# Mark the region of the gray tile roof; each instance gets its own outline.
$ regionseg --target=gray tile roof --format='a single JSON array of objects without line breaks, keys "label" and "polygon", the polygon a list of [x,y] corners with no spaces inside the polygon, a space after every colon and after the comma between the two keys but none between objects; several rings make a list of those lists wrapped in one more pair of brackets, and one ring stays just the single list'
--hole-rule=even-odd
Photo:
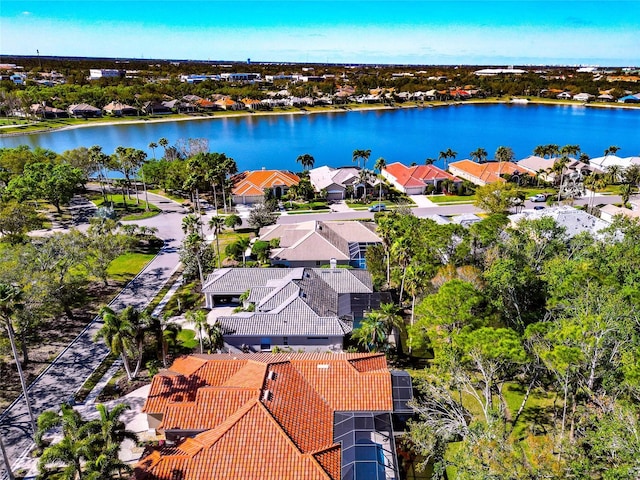
[{"label": "gray tile roof", "polygon": [[317,317],[313,319],[304,319],[294,318],[290,321],[281,317],[269,315],[257,315],[251,318],[233,317],[224,317],[219,320],[224,332],[225,336],[268,336],[272,335],[277,336],[336,336],[341,337],[350,331],[343,322],[336,318],[325,318]]},{"label": "gray tile roof", "polygon": [[365,270],[296,268],[292,269],[267,268],[262,269],[219,269],[209,276],[205,286],[205,292],[222,295],[250,290],[249,301],[256,304],[256,312],[243,312],[218,319],[226,332],[235,335],[278,335],[341,336],[351,331],[353,325],[338,318],[338,301],[341,294],[364,294],[373,293],[371,275]]}]

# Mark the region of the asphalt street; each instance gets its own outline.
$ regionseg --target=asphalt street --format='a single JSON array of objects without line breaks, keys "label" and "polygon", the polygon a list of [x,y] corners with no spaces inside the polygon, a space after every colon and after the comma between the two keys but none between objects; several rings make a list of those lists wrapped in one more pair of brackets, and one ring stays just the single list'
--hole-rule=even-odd
[{"label": "asphalt street", "polygon": [[[93,337],[101,327],[102,321],[97,317],[79,335],[30,386],[28,390],[35,416],[46,410],[58,408],[60,404],[70,400],[91,373],[97,368],[108,353],[107,347],[101,342],[94,342]],[[162,213],[154,217],[133,223],[158,228],[157,236],[165,241],[165,245],[160,252],[137,277],[130,282],[110,304],[113,309],[119,311],[129,304],[142,309],[153,299],[175,270],[179,262],[178,249],[183,236],[181,221],[186,209],[176,203],[158,195],[149,194],[149,201],[161,208]],[[13,468],[19,467],[21,457],[28,453],[32,445],[32,439],[26,405],[22,395],[0,416],[0,433],[7,449]]]}]

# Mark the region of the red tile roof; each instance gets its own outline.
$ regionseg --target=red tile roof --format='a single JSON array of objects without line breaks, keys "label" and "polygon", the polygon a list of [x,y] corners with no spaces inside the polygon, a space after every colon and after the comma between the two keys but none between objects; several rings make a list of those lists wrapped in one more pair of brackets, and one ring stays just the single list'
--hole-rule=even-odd
[{"label": "red tile roof", "polygon": [[452,163],[448,166],[454,171],[457,169],[485,183],[502,182],[506,180],[500,175],[508,174],[512,174],[516,172],[523,173],[533,177],[532,173],[522,168],[519,168],[517,164],[512,162],[498,162],[476,163],[467,159]]},{"label": "red tile roof", "polygon": [[296,479],[340,479],[340,446],[333,444],[333,416],[335,411],[354,410],[392,411],[391,379],[384,354],[290,354],[195,355],[177,360],[171,368],[185,373],[166,371],[155,376],[144,410],[151,413],[162,414],[162,427],[166,430],[193,430],[202,432],[173,447],[164,447],[142,459],[136,467],[135,479],[173,480],[176,471],[182,472],[182,480],[203,480],[225,478]]},{"label": "red tile roof", "polygon": [[298,176],[288,171],[272,170],[257,170],[259,171],[243,172],[231,178],[234,184],[232,192],[235,195],[246,195],[251,196],[264,194],[264,189],[279,186],[285,186],[289,187],[298,184],[300,180]]},{"label": "red tile roof", "polygon": [[408,167],[398,162],[395,162],[385,167],[385,171],[396,179],[399,184],[405,187],[415,187],[424,186],[426,181],[443,180],[449,179],[455,182],[460,182],[461,180],[445,171],[433,165],[419,165]]}]

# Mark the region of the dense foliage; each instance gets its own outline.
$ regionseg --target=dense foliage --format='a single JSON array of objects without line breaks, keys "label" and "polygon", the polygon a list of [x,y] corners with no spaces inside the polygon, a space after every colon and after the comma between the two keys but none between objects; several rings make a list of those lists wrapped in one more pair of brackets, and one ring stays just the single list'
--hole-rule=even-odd
[{"label": "dense foliage", "polygon": [[410,297],[411,319],[408,329],[410,347],[431,357],[427,370],[416,372],[418,419],[411,424],[409,438],[412,449],[434,468],[434,478],[487,479],[538,478],[637,478],[640,471],[640,329],[639,224],[621,220],[596,239],[584,233],[571,238],[550,218],[520,221],[517,227],[507,227],[504,215],[491,216],[467,229],[403,215],[380,214],[376,216],[384,247],[370,250],[366,256],[377,284],[397,289],[401,302],[406,294]]}]

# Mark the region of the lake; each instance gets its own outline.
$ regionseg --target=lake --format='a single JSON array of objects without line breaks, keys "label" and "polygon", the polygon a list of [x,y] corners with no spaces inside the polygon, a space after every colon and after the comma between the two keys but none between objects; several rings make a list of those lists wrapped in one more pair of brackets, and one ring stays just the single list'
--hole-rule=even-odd
[{"label": "lake", "polygon": [[[89,127],[13,137],[0,138],[0,147],[13,147],[24,144],[34,147],[38,146],[59,152],[81,146],[101,145],[106,153],[112,153],[118,145],[144,149],[152,157],[148,144],[164,136],[173,145],[178,139],[208,138],[211,151],[223,152],[235,159],[241,170],[267,168],[301,170],[295,160],[299,154],[310,153],[315,159],[317,165],[350,165],[353,149],[371,149],[370,168],[378,157],[384,157],[387,162],[422,163],[427,157],[437,158],[440,151],[451,148],[458,153],[457,159],[468,158],[470,152],[479,147],[486,148],[491,159],[498,146],[510,146],[518,159],[528,156],[537,145],[552,143],[560,145],[577,144],[592,157],[602,156],[605,149],[612,144],[621,147],[619,157],[640,155],[640,109],[594,108],[579,106],[517,105],[486,105],[468,104],[429,108],[400,108],[392,110],[362,110],[346,112],[233,117],[171,122]],[[156,154],[161,155],[162,149],[158,148]]]}]

